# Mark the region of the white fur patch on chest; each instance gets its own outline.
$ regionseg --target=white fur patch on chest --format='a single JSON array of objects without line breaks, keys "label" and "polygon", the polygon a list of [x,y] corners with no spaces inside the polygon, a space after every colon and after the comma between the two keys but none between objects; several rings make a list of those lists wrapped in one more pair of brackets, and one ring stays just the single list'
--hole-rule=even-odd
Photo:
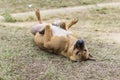
[{"label": "white fur patch on chest", "polygon": [[61,27],[53,26],[55,25],[50,25],[50,26],[52,30],[53,36],[66,36],[70,34],[72,33],[70,32],[65,30],[60,28]]}]

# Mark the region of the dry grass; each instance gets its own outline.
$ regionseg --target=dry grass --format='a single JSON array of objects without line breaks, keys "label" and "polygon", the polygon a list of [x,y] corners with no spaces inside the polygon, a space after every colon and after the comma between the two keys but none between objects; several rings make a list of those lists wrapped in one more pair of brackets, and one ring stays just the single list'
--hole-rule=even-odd
[{"label": "dry grass", "polygon": [[91,53],[96,58],[95,62],[90,61],[78,63],[73,63],[71,62],[67,59],[61,56],[50,54],[40,50],[34,43],[33,41],[33,37],[29,30],[29,28],[12,27],[0,25],[0,54],[0,77],[4,79],[5,80],[53,80],[119,80],[120,78],[120,41],[119,37],[120,33],[120,22],[119,24],[120,18],[120,8],[99,8],[95,9],[87,10],[68,14],[61,14],[55,17],[53,17],[53,21],[56,17],[60,17],[64,19],[68,19],[68,21],[73,18],[75,14],[79,18],[79,22],[73,27],[70,29],[85,40],[88,47]]},{"label": "dry grass", "polygon": [[84,5],[93,4],[107,2],[120,1],[118,0],[51,0],[53,1],[49,0],[0,0],[0,14],[2,14],[6,11],[10,12],[8,13],[22,12],[31,11],[32,9],[32,11],[36,8],[40,8],[42,11],[42,9],[55,8],[65,7],[72,6]]}]

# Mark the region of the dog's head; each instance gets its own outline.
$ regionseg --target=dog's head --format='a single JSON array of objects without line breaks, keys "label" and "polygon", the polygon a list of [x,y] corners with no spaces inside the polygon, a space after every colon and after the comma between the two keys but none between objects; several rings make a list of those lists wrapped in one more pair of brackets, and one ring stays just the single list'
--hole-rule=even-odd
[{"label": "dog's head", "polygon": [[92,59],[92,55],[90,54],[88,50],[85,46],[85,44],[83,40],[77,40],[75,44],[73,50],[73,54],[72,52],[73,55],[69,58],[73,61],[83,61],[90,60],[95,60],[93,59]]}]

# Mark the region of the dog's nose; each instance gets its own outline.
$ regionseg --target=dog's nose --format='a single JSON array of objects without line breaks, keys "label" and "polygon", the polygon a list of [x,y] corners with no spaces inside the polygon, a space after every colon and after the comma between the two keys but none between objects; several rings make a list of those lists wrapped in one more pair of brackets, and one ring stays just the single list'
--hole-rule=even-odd
[{"label": "dog's nose", "polygon": [[83,40],[79,40],[76,42],[80,45],[84,44],[84,41]]},{"label": "dog's nose", "polygon": [[83,40],[78,40],[75,45],[74,48],[84,49],[84,47],[85,45]]}]

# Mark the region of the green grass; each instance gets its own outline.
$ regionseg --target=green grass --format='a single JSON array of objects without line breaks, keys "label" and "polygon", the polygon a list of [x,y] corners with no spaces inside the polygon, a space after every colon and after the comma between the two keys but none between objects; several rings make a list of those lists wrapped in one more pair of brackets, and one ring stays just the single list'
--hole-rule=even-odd
[{"label": "green grass", "polygon": [[53,20],[57,18],[57,17],[69,21],[74,18],[74,14],[75,15],[79,18],[79,22],[70,29],[72,31],[84,39],[89,49],[91,54],[96,58],[96,62],[90,61],[78,63],[73,63],[68,60],[68,59],[61,56],[48,53],[41,50],[35,45],[33,40],[33,36],[30,32],[30,29],[27,27],[17,27],[19,26],[13,27],[0,25],[0,73],[0,77],[4,79],[5,80],[53,80],[90,80],[88,79],[95,80],[102,80],[100,79],[106,80],[110,80],[108,79],[115,80],[119,80],[120,76],[120,62],[120,49],[119,51],[120,45],[119,37],[120,33],[120,22],[119,24],[120,18],[120,8],[99,8],[95,9],[87,10],[66,14],[60,14],[56,16],[49,18],[42,18],[47,21],[50,19]]},{"label": "green grass", "polygon": [[[42,11],[42,9],[57,8],[63,7],[74,6],[84,5],[93,4],[101,3],[106,2],[115,2],[120,0],[51,0],[53,1],[49,0],[26,0],[28,1],[24,0],[0,0],[0,14],[2,14],[6,11],[10,12],[8,13],[23,12],[32,11],[36,8],[40,8]],[[29,7],[29,5],[32,5],[32,7]]]},{"label": "green grass", "polygon": [[16,22],[16,20],[7,12],[6,12],[2,14],[6,22]]}]

